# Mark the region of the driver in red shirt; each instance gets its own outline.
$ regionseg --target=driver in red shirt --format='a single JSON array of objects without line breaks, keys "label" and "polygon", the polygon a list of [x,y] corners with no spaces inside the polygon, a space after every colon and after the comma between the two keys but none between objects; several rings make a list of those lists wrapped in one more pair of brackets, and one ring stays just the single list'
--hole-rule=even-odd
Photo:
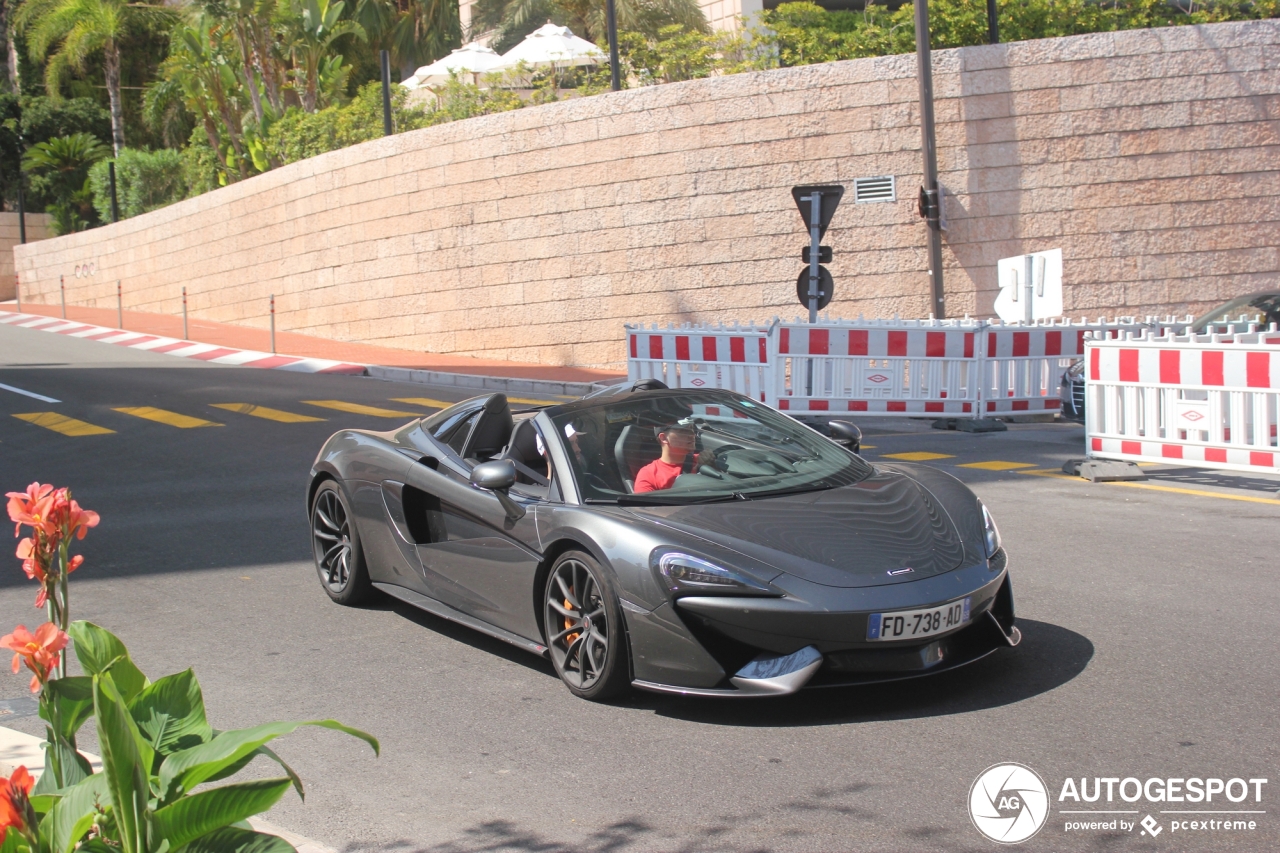
[{"label": "driver in red shirt", "polygon": [[[686,458],[695,450],[696,436],[692,427],[674,423],[658,433],[657,437],[663,451],[660,458],[642,467],[637,473],[634,485],[634,492],[639,493],[667,489],[671,487],[675,480],[682,472]],[[697,464],[697,455],[694,453],[694,468]]]}]

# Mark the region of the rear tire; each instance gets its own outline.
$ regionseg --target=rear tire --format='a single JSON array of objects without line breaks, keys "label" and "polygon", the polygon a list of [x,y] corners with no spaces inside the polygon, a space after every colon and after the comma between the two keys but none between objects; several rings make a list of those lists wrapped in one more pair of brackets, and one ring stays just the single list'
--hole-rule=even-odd
[{"label": "rear tire", "polygon": [[314,557],[320,582],[330,599],[342,605],[353,606],[367,601],[374,591],[370,581],[357,527],[344,491],[335,480],[327,480],[316,490],[310,513]]},{"label": "rear tire", "polygon": [[611,578],[595,559],[582,551],[568,551],[557,559],[550,572],[544,594],[544,621],[551,660],[559,676],[569,690],[578,697],[594,701],[602,701],[616,697],[628,691],[630,686],[629,648],[618,597]]}]

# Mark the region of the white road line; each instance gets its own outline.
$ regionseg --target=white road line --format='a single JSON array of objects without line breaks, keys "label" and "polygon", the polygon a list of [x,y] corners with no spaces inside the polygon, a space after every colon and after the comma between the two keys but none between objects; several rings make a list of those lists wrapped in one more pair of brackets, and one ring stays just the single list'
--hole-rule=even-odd
[{"label": "white road line", "polygon": [[32,398],[45,402],[52,403],[60,403],[61,401],[53,398],[0,383],[0,389],[5,390]]}]

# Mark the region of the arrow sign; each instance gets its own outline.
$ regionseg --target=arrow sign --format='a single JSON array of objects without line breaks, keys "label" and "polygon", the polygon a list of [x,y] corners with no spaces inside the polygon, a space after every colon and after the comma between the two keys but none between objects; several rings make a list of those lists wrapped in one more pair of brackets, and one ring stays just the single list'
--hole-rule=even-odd
[{"label": "arrow sign", "polygon": [[844,187],[840,185],[806,185],[792,187],[792,194],[807,230],[811,223],[811,195],[816,192],[821,194],[821,204],[819,226],[819,238],[823,237],[832,219],[844,192]]}]

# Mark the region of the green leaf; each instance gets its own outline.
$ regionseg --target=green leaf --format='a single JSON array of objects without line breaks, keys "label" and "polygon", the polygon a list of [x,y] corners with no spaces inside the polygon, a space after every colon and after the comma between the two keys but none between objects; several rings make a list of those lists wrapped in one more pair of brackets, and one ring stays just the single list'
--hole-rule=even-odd
[{"label": "green leaf", "polygon": [[178,853],[296,853],[295,847],[280,837],[245,829],[228,827],[220,829],[199,838],[182,848]]},{"label": "green leaf", "polygon": [[213,730],[208,724],[200,686],[193,672],[189,669],[182,672],[162,677],[142,690],[130,704],[130,712],[141,733],[158,753],[166,755],[204,743],[212,738]]},{"label": "green leaf", "polygon": [[305,799],[305,792],[301,778],[294,770],[269,747],[263,746],[245,756],[239,761],[225,768],[204,781],[207,783],[220,781],[233,776],[259,756],[266,757],[279,765],[293,782],[296,791],[301,799]]},{"label": "green leaf", "polygon": [[148,768],[152,766],[154,752],[140,735],[110,674],[94,675],[94,696],[97,727],[104,768],[123,853],[148,853],[146,816],[149,796]]},{"label": "green leaf", "polygon": [[274,738],[287,734],[303,726],[316,726],[345,732],[370,744],[377,755],[380,748],[377,739],[362,731],[344,725],[333,720],[276,722],[240,730],[220,732],[210,742],[169,755],[161,766],[159,778],[162,797],[169,800],[173,794],[186,792],[249,755]]},{"label": "green leaf", "polygon": [[29,843],[16,831],[10,832],[6,831],[0,844],[0,853],[19,853],[20,850],[25,850],[29,848]]},{"label": "green leaf", "polygon": [[105,774],[96,774],[67,789],[40,825],[41,846],[51,853],[70,853],[92,826],[98,803],[107,804],[110,798]]},{"label": "green leaf", "polygon": [[47,739],[43,746],[46,758],[46,767],[33,789],[34,794],[52,794],[76,784],[93,773],[91,765],[66,739],[54,734],[51,727],[46,727]]},{"label": "green leaf", "polygon": [[153,826],[157,839],[167,840],[174,849],[211,832],[270,809],[291,786],[291,779],[282,778],[249,781],[216,788],[180,798],[174,803],[155,812]]},{"label": "green leaf", "polygon": [[76,656],[85,672],[91,676],[110,671],[116,688],[120,696],[126,703],[132,700],[149,682],[133,663],[123,642],[112,633],[90,622],[76,621],[71,624],[69,632],[74,641]]},{"label": "green leaf", "polygon": [[50,680],[46,685],[40,702],[39,715],[51,724],[55,723],[59,735],[70,741],[93,713],[93,697],[91,676],[69,676]]}]

